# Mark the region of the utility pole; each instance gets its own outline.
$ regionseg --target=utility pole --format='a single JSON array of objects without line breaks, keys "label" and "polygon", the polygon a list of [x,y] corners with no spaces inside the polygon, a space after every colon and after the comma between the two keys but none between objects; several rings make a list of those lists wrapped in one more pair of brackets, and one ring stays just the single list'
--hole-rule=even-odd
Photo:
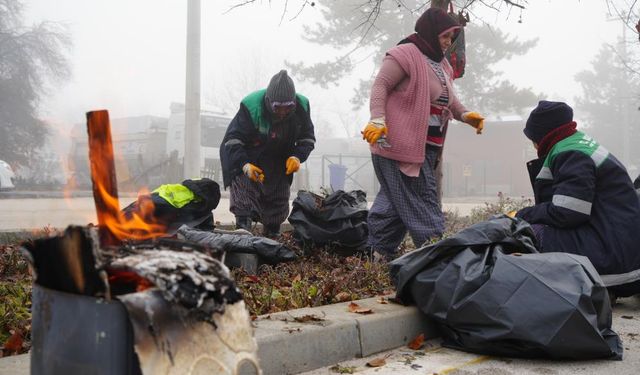
[{"label": "utility pole", "polygon": [[629,85],[629,73],[627,67],[628,61],[628,57],[626,43],[626,26],[625,22],[622,22],[623,31],[622,34],[622,40],[621,53],[624,60],[623,71],[624,85],[623,90],[623,158],[623,162],[627,169],[631,168],[630,145],[631,130],[630,117],[630,109],[631,95]]},{"label": "utility pole", "polygon": [[200,89],[200,57],[201,35],[201,4],[200,0],[188,0],[187,21],[186,64],[185,120],[184,144],[184,178],[200,178],[200,173],[201,130]]}]

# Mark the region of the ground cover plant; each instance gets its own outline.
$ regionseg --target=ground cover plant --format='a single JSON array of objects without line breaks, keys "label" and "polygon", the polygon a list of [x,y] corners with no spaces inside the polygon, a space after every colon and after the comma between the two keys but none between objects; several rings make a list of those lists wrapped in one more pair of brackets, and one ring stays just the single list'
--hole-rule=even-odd
[{"label": "ground cover plant", "polygon": [[[311,307],[372,297],[393,292],[393,286],[389,277],[386,264],[374,261],[366,254],[347,257],[336,255],[339,250],[329,247],[319,247],[304,251],[295,242],[291,232],[285,232],[278,238],[301,256],[295,261],[274,266],[262,265],[254,276],[241,269],[232,270],[232,274],[243,294],[248,308],[252,316],[305,307]],[[28,239],[23,236],[0,234],[0,356],[26,353],[30,349],[31,299],[31,289],[32,277],[26,260],[19,251],[20,243]],[[473,209],[469,216],[461,216],[455,212],[446,212],[446,237],[474,223],[486,220],[494,215],[504,213],[530,205],[531,201],[523,198],[515,199],[499,194],[496,201]],[[401,252],[413,251],[416,247],[408,236],[400,248]],[[30,234],[36,237],[52,234],[51,229],[45,228],[42,232]]]}]

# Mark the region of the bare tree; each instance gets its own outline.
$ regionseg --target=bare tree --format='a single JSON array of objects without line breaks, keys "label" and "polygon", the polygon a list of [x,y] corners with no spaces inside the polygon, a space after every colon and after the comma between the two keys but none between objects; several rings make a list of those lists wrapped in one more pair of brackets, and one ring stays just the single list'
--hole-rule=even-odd
[{"label": "bare tree", "polygon": [[46,81],[51,80],[60,80],[68,77],[70,73],[68,58],[65,53],[71,45],[70,39],[64,27],[56,23],[44,22],[29,26],[23,24],[23,5],[21,0],[0,0],[0,158],[18,165],[26,165],[33,154],[43,143],[47,134],[45,124],[37,118],[38,101],[46,91]]}]

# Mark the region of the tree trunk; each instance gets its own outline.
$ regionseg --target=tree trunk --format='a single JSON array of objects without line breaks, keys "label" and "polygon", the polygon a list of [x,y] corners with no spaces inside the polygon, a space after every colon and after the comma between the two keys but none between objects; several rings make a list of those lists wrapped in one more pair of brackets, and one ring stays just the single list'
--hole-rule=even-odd
[{"label": "tree trunk", "polygon": [[448,10],[451,0],[431,0],[431,7],[434,8],[440,8],[446,11]]}]

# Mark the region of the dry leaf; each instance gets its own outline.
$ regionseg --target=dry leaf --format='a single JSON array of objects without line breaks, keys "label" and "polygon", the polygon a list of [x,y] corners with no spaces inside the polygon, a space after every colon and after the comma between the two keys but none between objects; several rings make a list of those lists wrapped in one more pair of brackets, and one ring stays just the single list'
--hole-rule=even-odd
[{"label": "dry leaf", "polygon": [[351,300],[351,294],[346,292],[339,292],[335,297],[336,300],[340,302],[345,302]]},{"label": "dry leaf", "polygon": [[421,333],[421,334],[414,338],[408,345],[409,348],[415,350],[419,350],[422,346],[425,340],[425,337],[423,333]]},{"label": "dry leaf", "polygon": [[259,281],[258,277],[254,275],[248,275],[247,277],[246,275],[243,281],[247,283],[258,283]]},{"label": "dry leaf", "polygon": [[348,311],[353,312],[351,313],[365,314],[369,314],[373,313],[373,310],[369,308],[370,309],[365,309],[363,308],[359,305],[353,302],[351,302],[348,306]]},{"label": "dry leaf", "polygon": [[385,365],[386,363],[386,362],[385,358],[379,357],[380,358],[376,358],[366,363],[367,366],[372,367],[380,367]]},{"label": "dry leaf", "polygon": [[15,330],[12,334],[7,340],[4,344],[4,350],[8,351],[9,352],[17,352],[22,349],[23,341],[23,339],[20,330]]},{"label": "dry leaf", "polygon": [[300,274],[299,274],[297,275],[296,275],[292,281],[295,282],[301,281],[302,278]]},{"label": "dry leaf", "polygon": [[312,321],[322,321],[326,320],[315,315],[311,315],[307,314],[299,317],[294,317],[294,320],[297,322],[304,323]]},{"label": "dry leaf", "polygon": [[376,301],[380,304],[388,304],[388,302],[386,298],[384,297],[378,297],[380,298]]}]

